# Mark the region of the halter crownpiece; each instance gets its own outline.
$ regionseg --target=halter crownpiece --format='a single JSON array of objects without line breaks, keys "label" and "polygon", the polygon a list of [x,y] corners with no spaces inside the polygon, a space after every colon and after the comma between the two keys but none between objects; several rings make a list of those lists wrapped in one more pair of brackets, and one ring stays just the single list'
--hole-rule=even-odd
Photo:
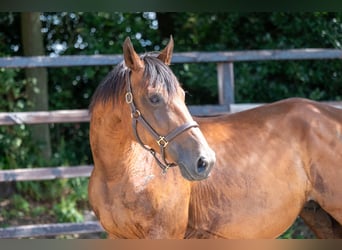
[{"label": "halter crownpiece", "polygon": [[[134,134],[137,140],[141,146],[152,154],[156,161],[165,174],[169,167],[177,166],[176,164],[167,162],[165,154],[165,149],[169,143],[171,141],[180,134],[189,129],[194,127],[198,127],[198,123],[193,120],[182,125],[173,130],[168,134],[164,136],[159,135],[145,119],[141,113],[136,107],[134,103],[133,96],[131,89],[131,84],[129,74],[127,74],[127,87],[125,96],[125,100],[127,104],[129,104],[131,111],[132,125]],[[161,153],[162,157],[162,161],[158,158],[154,149],[144,144],[141,139],[139,135],[137,129],[137,125],[139,121],[143,126],[153,136],[160,148]]]}]

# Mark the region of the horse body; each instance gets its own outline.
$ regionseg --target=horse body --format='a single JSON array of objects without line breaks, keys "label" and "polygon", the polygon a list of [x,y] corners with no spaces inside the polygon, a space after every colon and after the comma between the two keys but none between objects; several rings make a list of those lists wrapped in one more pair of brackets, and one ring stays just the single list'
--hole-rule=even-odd
[{"label": "horse body", "polygon": [[[122,138],[122,144],[108,136],[116,130],[113,125],[108,126],[108,131],[98,129],[96,137],[102,145],[104,141],[111,141],[114,145],[105,144],[101,151],[101,156],[94,155],[96,167],[92,174],[90,186],[92,185],[90,197],[94,197],[92,203],[95,210],[101,210],[99,218],[105,228],[113,237],[130,238],[275,238],[285,231],[294,221],[307,201],[314,200],[341,224],[342,190],[340,180],[342,176],[342,139],[341,134],[342,112],[332,107],[302,99],[290,99],[239,113],[213,117],[195,118],[209,143],[216,153],[217,161],[208,179],[197,182],[189,182],[182,178],[177,168],[170,169],[166,174],[162,174],[153,158],[136,143],[128,144],[124,155],[113,154],[118,146],[124,144],[127,138]],[[117,165],[117,162],[126,162],[115,157],[129,159],[140,164]],[[108,113],[99,116],[111,118]],[[99,163],[97,159],[104,159],[108,161]],[[103,139],[97,135],[103,131]],[[93,113],[92,120],[98,115]]]},{"label": "horse body", "polygon": [[187,237],[262,238],[275,238],[285,231],[294,221],[307,201],[313,200],[317,202],[337,220],[341,223],[342,207],[342,186],[340,182],[342,175],[342,139],[341,135],[342,117],[342,111],[328,106],[302,99],[290,99],[239,113],[214,117],[198,119],[201,129],[217,156],[217,162],[208,179],[193,184],[191,194]]},{"label": "horse body", "polygon": [[[186,110],[182,112],[182,97],[176,97],[165,106],[150,105],[148,100],[155,101],[155,92],[145,94],[137,79],[142,77],[140,70],[140,60],[132,49],[125,54],[126,63],[131,65],[131,75],[134,97],[144,96],[137,100],[137,106],[141,108],[150,106],[152,113],[143,112],[149,122],[154,121],[152,125],[163,124],[157,132],[164,134],[182,124],[195,124],[187,121],[194,119],[199,125],[200,130],[196,127],[183,129],[164,151],[164,164],[158,163],[153,153],[141,141],[158,148],[158,143],[140,126],[134,129],[136,112],[122,101],[107,97],[105,101],[100,99],[113,88],[111,77],[102,85],[91,103],[90,141],[94,162],[94,169],[91,175],[89,185],[89,201],[96,215],[111,238],[147,238],[154,239],[187,238],[275,238],[284,232],[300,214],[319,237],[342,237],[342,185],[340,181],[342,177],[342,111],[333,107],[304,99],[288,99],[242,112],[211,117],[190,117]],[[320,205],[321,214],[312,213],[303,209],[310,200]],[[157,58],[170,61],[170,45]],[[169,167],[168,160],[180,163],[175,168],[169,168],[165,174],[158,166]],[[216,153],[216,165],[211,168],[213,160],[211,149]],[[171,119],[167,121],[167,113]]]}]

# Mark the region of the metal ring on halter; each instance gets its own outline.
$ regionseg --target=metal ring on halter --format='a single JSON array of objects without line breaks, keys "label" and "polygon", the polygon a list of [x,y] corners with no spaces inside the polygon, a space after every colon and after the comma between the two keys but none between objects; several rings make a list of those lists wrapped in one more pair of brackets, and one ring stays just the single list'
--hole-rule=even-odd
[{"label": "metal ring on halter", "polygon": [[164,176],[167,172],[167,171],[169,168],[171,164],[167,164],[169,165],[165,165],[163,169],[162,167],[162,172]]},{"label": "metal ring on halter", "polygon": [[136,109],[136,110],[131,113],[131,117],[135,119],[139,118],[141,116],[141,112],[140,111]]},{"label": "metal ring on halter", "polygon": [[125,95],[125,97],[126,103],[131,104],[133,101],[133,96],[131,92],[127,92]]}]

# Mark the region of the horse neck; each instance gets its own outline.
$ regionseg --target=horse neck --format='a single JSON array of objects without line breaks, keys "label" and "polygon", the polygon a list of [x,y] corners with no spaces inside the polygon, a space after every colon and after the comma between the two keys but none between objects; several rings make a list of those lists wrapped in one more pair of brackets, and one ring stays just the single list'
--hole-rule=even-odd
[{"label": "horse neck", "polygon": [[[93,109],[90,126],[90,141],[93,153],[95,169],[109,179],[115,179],[122,178],[126,172],[133,173],[145,168],[142,163],[151,162],[151,156],[139,144],[135,142],[131,125],[131,120],[129,116],[130,113],[126,106],[113,110],[113,106],[109,105],[99,105]],[[144,164],[150,166],[154,164]]]}]

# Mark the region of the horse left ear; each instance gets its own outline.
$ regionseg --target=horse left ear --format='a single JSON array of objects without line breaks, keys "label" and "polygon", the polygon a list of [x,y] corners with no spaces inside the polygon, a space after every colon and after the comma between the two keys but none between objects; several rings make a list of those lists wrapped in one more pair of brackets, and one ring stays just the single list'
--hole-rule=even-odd
[{"label": "horse left ear", "polygon": [[137,71],[145,67],[144,66],[144,65],[138,54],[136,53],[129,37],[127,37],[124,42],[123,47],[124,60],[127,67],[134,71]]},{"label": "horse left ear", "polygon": [[171,34],[170,39],[167,45],[160,53],[157,57],[159,59],[167,65],[170,65],[173,53],[174,43],[172,35]]}]

